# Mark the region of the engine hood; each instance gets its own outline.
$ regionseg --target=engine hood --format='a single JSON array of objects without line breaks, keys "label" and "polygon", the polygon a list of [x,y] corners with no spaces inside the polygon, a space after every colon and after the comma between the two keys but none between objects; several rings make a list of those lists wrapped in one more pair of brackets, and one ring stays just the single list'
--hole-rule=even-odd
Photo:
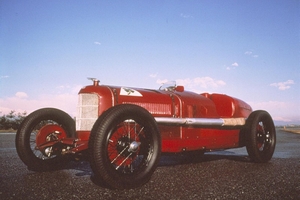
[{"label": "engine hood", "polygon": [[252,110],[250,106],[241,100],[226,95],[218,94],[209,94],[207,93],[199,94],[187,91],[185,91],[181,85],[179,89],[169,90],[158,90],[117,86],[95,85],[88,86],[82,89],[79,93],[94,93],[98,95],[100,108],[99,109],[99,115],[110,107],[119,104],[134,104],[145,108],[155,117],[191,118],[218,118],[222,117],[226,118],[235,117],[247,117]]}]

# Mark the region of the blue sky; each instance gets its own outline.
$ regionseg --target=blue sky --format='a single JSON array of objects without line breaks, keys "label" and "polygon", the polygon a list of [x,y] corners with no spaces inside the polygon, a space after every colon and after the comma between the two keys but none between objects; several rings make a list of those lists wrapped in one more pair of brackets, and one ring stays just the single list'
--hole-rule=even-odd
[{"label": "blue sky", "polygon": [[81,87],[91,83],[86,77],[96,77],[104,84],[149,88],[158,88],[163,81],[176,81],[188,90],[199,92],[224,93],[242,99],[250,104],[255,110],[260,109],[268,110],[278,123],[300,123],[300,0],[246,1],[235,0],[163,1],[97,1],[61,0],[57,1],[35,0],[26,1],[0,0],[0,111],[5,114],[11,110],[31,112],[36,109],[48,106],[60,108],[74,116],[76,115],[77,93]]}]

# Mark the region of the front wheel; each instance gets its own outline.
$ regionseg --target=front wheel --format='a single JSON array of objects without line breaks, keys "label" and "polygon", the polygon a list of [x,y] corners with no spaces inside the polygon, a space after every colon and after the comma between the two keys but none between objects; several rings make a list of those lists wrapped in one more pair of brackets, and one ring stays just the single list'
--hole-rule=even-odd
[{"label": "front wheel", "polygon": [[60,110],[52,108],[44,108],[35,111],[26,117],[21,124],[17,132],[15,141],[16,145],[17,152],[21,160],[27,165],[30,170],[37,171],[49,171],[61,166],[64,161],[61,154],[61,148],[58,142],[58,146],[52,146],[42,149],[38,147],[49,142],[56,141],[65,138],[70,137],[74,137],[75,131],[75,123],[73,119],[66,113]]},{"label": "front wheel", "polygon": [[246,123],[246,131],[245,135],[246,143],[246,148],[250,158],[252,161],[260,163],[268,162],[272,157],[275,149],[276,141],[276,133],[274,123],[269,113],[265,111],[259,110],[251,113]]},{"label": "front wheel", "polygon": [[135,105],[125,104],[127,105],[118,105],[111,108],[100,116],[94,125],[92,129],[89,141],[90,163],[96,179],[103,182],[110,187],[120,189],[126,189],[138,187],[148,182],[157,166],[159,161],[161,150],[161,141],[158,127],[155,120],[151,114],[145,109]]}]

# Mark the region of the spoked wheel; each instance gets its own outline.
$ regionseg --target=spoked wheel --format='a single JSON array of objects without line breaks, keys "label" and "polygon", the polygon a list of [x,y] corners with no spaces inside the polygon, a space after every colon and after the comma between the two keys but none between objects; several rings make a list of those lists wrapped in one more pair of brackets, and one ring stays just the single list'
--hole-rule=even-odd
[{"label": "spoked wheel", "polygon": [[52,108],[45,108],[36,111],[27,116],[23,121],[20,126],[17,132],[16,137],[16,146],[17,152],[21,160],[27,165],[30,170],[37,171],[45,171],[52,170],[58,167],[63,163],[62,160],[61,152],[63,148],[60,143],[52,146],[48,146],[43,148],[39,148],[41,145],[55,141],[65,138],[74,136],[75,132],[75,123],[73,119],[66,113],[60,110]]},{"label": "spoked wheel", "polygon": [[147,110],[138,106],[126,104],[113,107],[100,116],[94,125],[90,136],[89,143],[90,159],[91,167],[94,173],[96,179],[100,180],[110,187],[120,189],[134,188],[146,183],[151,177],[159,161],[161,148],[161,142],[159,131],[155,120]]},{"label": "spoked wheel", "polygon": [[251,113],[246,123],[246,136],[245,134],[246,141],[246,145],[247,151],[251,160],[255,162],[263,163],[264,162],[268,162],[272,157],[275,149],[276,141],[276,133],[274,124],[272,119],[268,112],[258,110],[260,111],[255,111]]}]

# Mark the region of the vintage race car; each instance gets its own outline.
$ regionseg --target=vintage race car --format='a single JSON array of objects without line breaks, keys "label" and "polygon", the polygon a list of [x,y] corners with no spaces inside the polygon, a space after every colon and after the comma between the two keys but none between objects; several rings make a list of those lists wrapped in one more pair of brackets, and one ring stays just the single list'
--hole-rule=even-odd
[{"label": "vintage race car", "polygon": [[53,170],[60,166],[71,157],[78,158],[82,155],[87,155],[92,169],[95,182],[104,183],[107,187],[122,189],[135,188],[148,182],[159,163],[161,152],[175,153],[192,151],[203,152],[221,149],[236,148],[245,146],[251,160],[260,163],[267,162],[271,159],[274,152],[276,140],[276,134],[273,121],[268,112],[262,110],[252,111],[251,107],[243,101],[233,97],[222,94],[211,94],[205,93],[201,94],[185,91],[183,86],[177,86],[173,84],[164,85],[158,90],[100,85],[98,79],[92,79],[93,84],[82,88],[79,93],[78,110],[76,121],[63,111],[53,108],[44,108],[33,112],[25,118],[16,134],[16,146],[19,157],[27,165],[30,170],[37,171]]}]

